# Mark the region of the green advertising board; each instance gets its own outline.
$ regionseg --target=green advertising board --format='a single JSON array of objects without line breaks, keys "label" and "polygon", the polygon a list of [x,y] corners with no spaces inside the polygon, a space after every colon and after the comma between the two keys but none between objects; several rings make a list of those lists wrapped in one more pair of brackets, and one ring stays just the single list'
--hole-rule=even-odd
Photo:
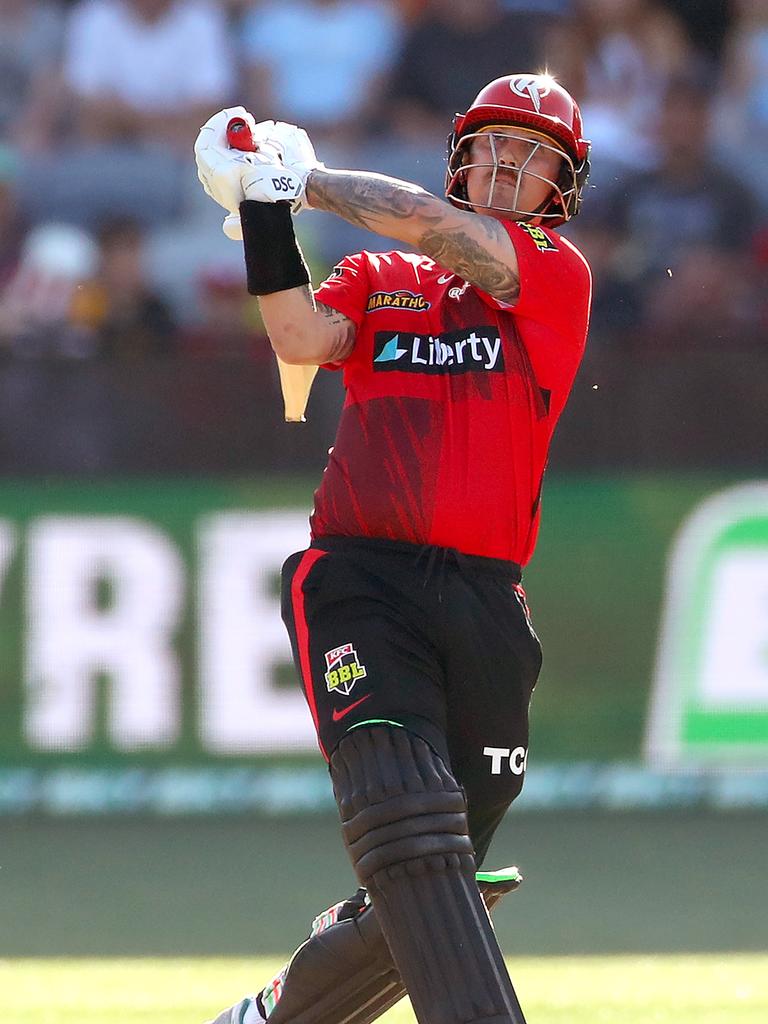
[{"label": "green advertising board", "polygon": [[[278,577],[284,557],[307,544],[313,482],[264,479],[248,481],[19,482],[0,485],[0,810],[193,810],[309,808],[332,806],[330,791],[279,614]],[[533,698],[529,774],[521,803],[542,806],[702,800],[701,765],[714,770],[731,760],[768,768],[765,725],[768,708],[763,673],[765,642],[761,582],[768,574],[768,503],[763,486],[749,485],[750,513],[709,534],[685,521],[729,482],[701,476],[667,478],[578,476],[547,481],[539,546],[523,580],[544,650],[544,668]],[[768,803],[768,778],[743,782],[735,799],[750,805]],[[694,774],[664,774],[670,764]],[[681,529],[669,569],[667,557]],[[710,782],[710,796],[726,783]]]},{"label": "green advertising board", "polygon": [[308,542],[307,518],[299,504],[311,501],[311,491],[303,484],[244,485],[207,483],[121,483],[97,485],[22,484],[0,488],[0,650],[2,654],[0,748],[4,762],[102,764],[175,763],[314,749],[314,736],[290,662],[290,652],[278,611],[277,584],[282,559]]},{"label": "green advertising board", "polygon": [[647,752],[652,765],[764,765],[768,760],[768,483],[753,483],[732,487],[707,498],[688,516],[675,540],[670,554],[658,659],[647,739]]}]

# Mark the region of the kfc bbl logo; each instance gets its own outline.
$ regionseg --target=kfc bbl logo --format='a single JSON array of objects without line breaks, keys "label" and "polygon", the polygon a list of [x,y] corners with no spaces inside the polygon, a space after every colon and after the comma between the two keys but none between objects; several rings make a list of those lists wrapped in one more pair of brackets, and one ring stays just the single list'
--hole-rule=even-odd
[{"label": "kfc bbl logo", "polygon": [[525,223],[519,223],[517,226],[528,234],[536,246],[537,249],[542,252],[557,252],[558,248],[547,235],[541,227],[535,226]]},{"label": "kfc bbl logo", "polygon": [[367,676],[366,667],[360,664],[356,651],[351,643],[347,643],[325,653],[327,670],[324,677],[326,682],[328,692],[349,695],[356,681]]}]

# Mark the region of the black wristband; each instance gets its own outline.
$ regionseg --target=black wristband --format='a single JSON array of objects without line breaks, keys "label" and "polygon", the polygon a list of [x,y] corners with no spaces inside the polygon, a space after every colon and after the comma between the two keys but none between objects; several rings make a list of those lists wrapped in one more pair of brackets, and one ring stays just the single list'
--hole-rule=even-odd
[{"label": "black wristband", "polygon": [[264,295],[293,288],[310,282],[309,274],[294,233],[290,204],[285,201],[268,203],[246,200],[240,204],[239,209],[242,227],[248,292],[253,295]]}]

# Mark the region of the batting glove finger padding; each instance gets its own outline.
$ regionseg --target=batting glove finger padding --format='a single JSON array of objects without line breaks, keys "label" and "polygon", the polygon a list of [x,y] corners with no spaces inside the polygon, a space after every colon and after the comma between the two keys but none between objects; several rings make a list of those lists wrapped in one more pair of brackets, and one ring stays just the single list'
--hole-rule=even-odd
[{"label": "batting glove finger padding", "polygon": [[[293,213],[309,207],[305,194],[306,182],[311,172],[322,165],[318,160],[309,137],[303,129],[283,122],[270,120],[256,123],[252,115],[242,106],[223,109],[210,118],[200,130],[194,148],[198,177],[206,193],[228,212],[223,224],[224,233],[233,240],[242,240],[242,231],[238,211],[240,203],[245,199],[270,203],[287,200]],[[248,147],[240,148],[228,138],[227,127],[238,120],[243,122],[245,137],[249,135],[253,145],[252,152]]]},{"label": "batting glove finger padding", "polygon": [[242,106],[221,110],[209,119],[200,130],[194,146],[198,177],[206,193],[216,202],[230,213],[236,212],[244,197],[241,175],[244,168],[264,158],[254,154],[232,149],[228,146],[226,130],[231,119],[239,117],[251,126],[256,126],[253,118]]},{"label": "batting glove finger padding", "polygon": [[[238,210],[241,202],[246,198],[246,184],[252,182],[249,174],[256,166],[280,164],[280,152],[264,138],[254,153],[230,147],[227,138],[227,128],[232,120],[241,119],[253,135],[257,126],[252,115],[241,106],[220,110],[204,124],[199,133],[194,146],[198,177],[206,193],[229,213],[222,226],[225,233],[232,240],[242,240],[242,232]],[[262,201],[277,201],[265,197]],[[291,197],[282,194],[283,199]]]}]

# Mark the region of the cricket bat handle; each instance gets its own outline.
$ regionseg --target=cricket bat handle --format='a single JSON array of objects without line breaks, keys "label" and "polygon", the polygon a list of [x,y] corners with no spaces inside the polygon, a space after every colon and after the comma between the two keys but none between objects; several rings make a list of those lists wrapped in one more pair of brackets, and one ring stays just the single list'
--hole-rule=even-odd
[{"label": "cricket bat handle", "polygon": [[244,119],[240,117],[232,117],[228,123],[226,131],[227,140],[229,147],[235,149],[246,152],[256,152],[256,146],[250,128]]},{"label": "cricket bat handle", "polygon": [[[284,417],[287,422],[305,422],[305,412],[311,387],[318,368],[314,366],[286,364],[276,355],[281,388],[284,404]],[[249,125],[240,117],[233,117],[227,125],[226,134],[228,144],[231,148],[246,152],[256,152],[256,146]]]}]

